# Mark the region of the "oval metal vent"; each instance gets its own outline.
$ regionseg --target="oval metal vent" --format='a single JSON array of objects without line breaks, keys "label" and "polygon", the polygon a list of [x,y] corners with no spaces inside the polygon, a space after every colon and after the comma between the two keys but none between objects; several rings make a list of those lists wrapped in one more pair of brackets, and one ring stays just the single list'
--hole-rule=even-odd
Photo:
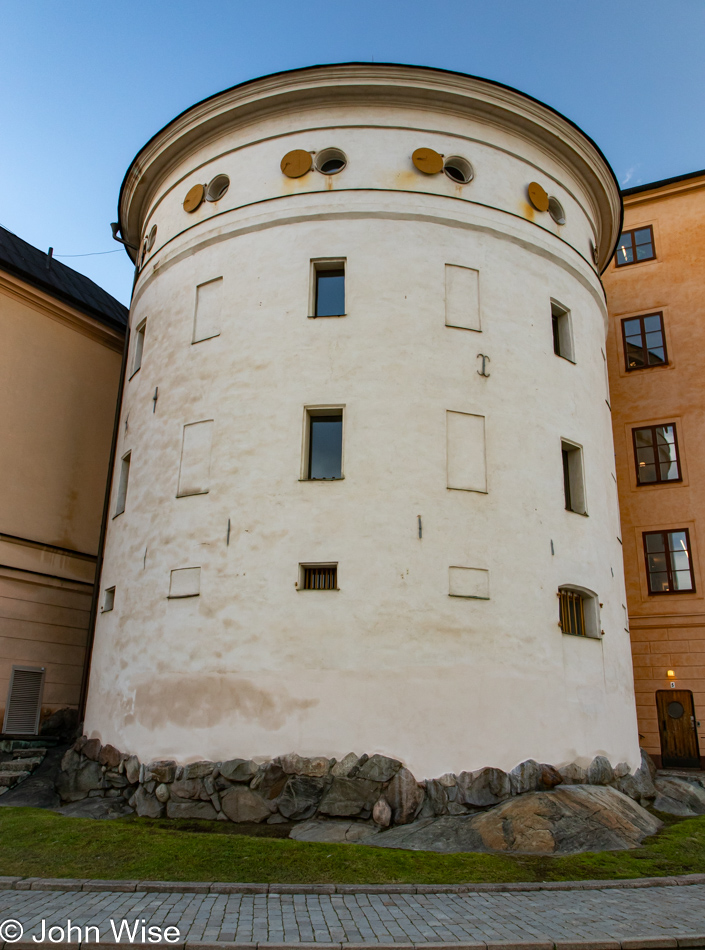
[{"label": "oval metal vent", "polygon": [[296,149],[286,153],[282,159],[280,166],[284,175],[290,178],[299,178],[309,172],[312,166],[312,157],[310,153],[302,149]]},{"label": "oval metal vent", "polygon": [[436,174],[443,170],[443,158],[439,153],[432,149],[423,147],[415,150],[412,155],[412,161],[415,167],[423,173],[429,175]]},{"label": "oval metal vent", "polygon": [[191,213],[195,211],[203,202],[205,195],[205,190],[203,184],[196,184],[187,193],[183,203],[183,207],[186,212]]}]

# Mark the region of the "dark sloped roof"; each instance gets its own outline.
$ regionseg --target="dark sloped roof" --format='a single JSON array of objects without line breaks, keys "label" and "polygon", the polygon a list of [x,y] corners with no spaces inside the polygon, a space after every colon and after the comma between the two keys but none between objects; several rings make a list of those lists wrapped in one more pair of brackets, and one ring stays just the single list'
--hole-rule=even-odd
[{"label": "dark sloped roof", "polygon": [[645,191],[658,189],[665,186],[705,175],[705,168],[697,171],[632,187],[627,189],[621,189],[622,196],[628,196]]},{"label": "dark sloped roof", "polygon": [[113,329],[123,332],[127,326],[128,310],[125,306],[87,277],[57,260],[52,258],[48,267],[49,259],[47,254],[26,242],[8,230],[0,226],[0,269],[21,279]]}]

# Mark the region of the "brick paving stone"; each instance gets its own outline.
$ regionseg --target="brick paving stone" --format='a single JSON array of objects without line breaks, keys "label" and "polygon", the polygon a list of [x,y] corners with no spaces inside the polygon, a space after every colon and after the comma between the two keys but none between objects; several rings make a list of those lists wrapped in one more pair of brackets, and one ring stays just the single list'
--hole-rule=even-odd
[{"label": "brick paving stone", "polygon": [[648,887],[557,889],[469,890],[463,893],[458,888],[410,893],[408,888],[345,889],[341,894],[326,886],[302,892],[290,886],[263,891],[266,885],[250,885],[250,894],[225,883],[173,886],[159,891],[159,882],[115,882],[115,891],[96,886],[104,882],[75,883],[76,890],[48,890],[32,887],[39,879],[23,881],[21,890],[3,889],[0,878],[0,921],[12,917],[21,921],[25,929],[23,943],[34,949],[31,937],[40,934],[42,918],[51,926],[64,926],[69,917],[74,927],[99,927],[102,949],[115,939],[109,921],[145,919],[147,926],[177,926],[181,940],[194,944],[194,950],[228,950],[228,943],[274,950],[274,945],[323,950],[356,944],[401,948],[415,945],[433,950],[444,944],[483,950],[487,943],[495,950],[554,948],[558,950],[642,950],[705,946],[705,882],[659,887],[650,881]]}]

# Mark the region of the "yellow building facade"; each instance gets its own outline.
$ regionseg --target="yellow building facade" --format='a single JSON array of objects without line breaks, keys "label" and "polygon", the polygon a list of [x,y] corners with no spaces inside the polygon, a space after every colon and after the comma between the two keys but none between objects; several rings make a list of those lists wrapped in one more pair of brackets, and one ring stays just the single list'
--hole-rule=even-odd
[{"label": "yellow building facade", "polygon": [[53,713],[75,710],[79,704],[95,572],[126,325],[126,309],[96,284],[0,227],[0,446],[0,723],[4,736],[33,734]]},{"label": "yellow building facade", "polygon": [[705,763],[700,751],[705,751],[705,438],[705,376],[700,355],[705,349],[705,233],[705,170],[623,191],[624,227],[615,258],[603,276],[609,307],[608,361],[628,604],[640,736],[643,747],[663,766],[693,768]]}]

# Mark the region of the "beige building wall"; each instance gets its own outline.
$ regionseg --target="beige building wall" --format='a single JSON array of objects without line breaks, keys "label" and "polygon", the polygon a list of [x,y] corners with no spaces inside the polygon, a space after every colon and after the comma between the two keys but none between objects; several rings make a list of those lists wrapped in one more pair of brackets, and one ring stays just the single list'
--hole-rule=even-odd
[{"label": "beige building wall", "polygon": [[[657,692],[666,691],[667,699],[684,691],[692,694],[696,737],[704,764],[705,742],[705,443],[705,379],[701,355],[705,346],[705,230],[705,171],[628,191],[624,197],[624,230],[653,228],[653,257],[618,267],[613,261],[603,276],[609,308],[608,358],[628,604],[639,728],[643,747],[660,762],[662,744],[677,725],[657,712]],[[654,594],[649,591],[643,537],[644,532],[689,531],[694,589]],[[638,484],[633,432],[636,427],[675,425],[681,478],[654,484]],[[627,370],[622,322],[660,312],[665,336],[665,363]],[[694,741],[691,748],[695,761],[697,749]]]},{"label": "beige building wall", "polygon": [[45,667],[42,718],[63,707],[77,707],[79,696],[123,345],[123,335],[15,276],[0,270],[0,446],[0,707],[1,726],[13,666]]}]

